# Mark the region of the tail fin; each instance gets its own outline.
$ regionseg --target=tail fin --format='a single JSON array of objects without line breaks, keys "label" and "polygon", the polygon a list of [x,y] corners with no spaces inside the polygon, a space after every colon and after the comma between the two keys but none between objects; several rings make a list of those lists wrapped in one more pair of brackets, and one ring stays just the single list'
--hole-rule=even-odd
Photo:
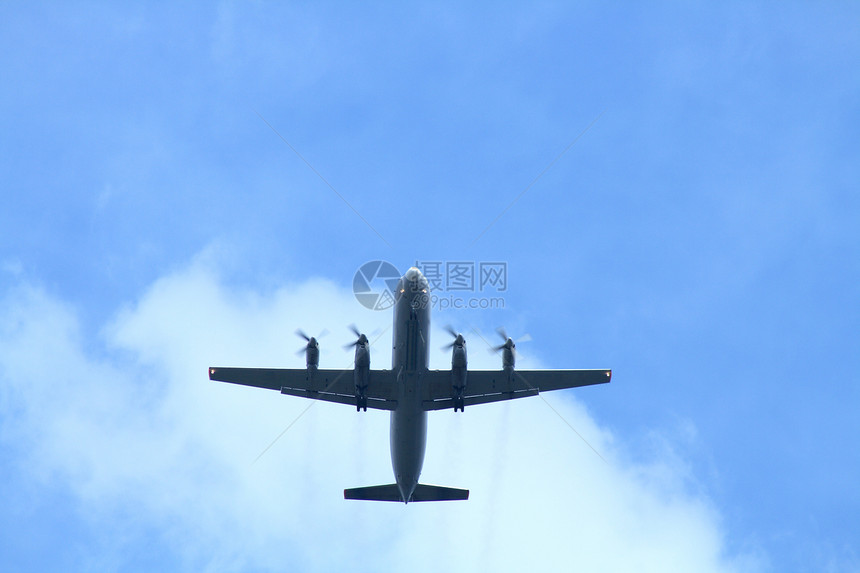
[{"label": "tail fin", "polygon": [[350,500],[411,502],[458,500],[468,500],[469,490],[422,484],[417,485],[409,500],[403,500],[397,484],[389,484],[348,489],[344,489],[344,498]]}]

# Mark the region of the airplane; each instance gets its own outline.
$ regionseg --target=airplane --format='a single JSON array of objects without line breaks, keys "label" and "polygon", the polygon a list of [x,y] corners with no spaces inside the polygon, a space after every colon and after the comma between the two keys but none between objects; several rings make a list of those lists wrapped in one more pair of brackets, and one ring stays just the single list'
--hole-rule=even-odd
[{"label": "airplane", "polygon": [[239,368],[209,367],[209,376],[211,380],[276,390],[283,394],[356,406],[357,412],[370,409],[390,411],[390,451],[395,483],[391,484],[344,489],[344,499],[373,501],[410,502],[468,500],[469,490],[419,483],[426,447],[428,411],[451,408],[462,413],[468,406],[538,395],[542,392],[611,382],[611,370],[515,370],[516,343],[504,334],[505,343],[495,349],[502,352],[502,369],[497,371],[468,370],[465,338],[451,329],[454,340],[449,346],[452,350],[451,370],[430,370],[428,366],[431,298],[428,281],[418,268],[412,267],[399,279],[395,293],[392,370],[370,370],[370,344],[366,335],[353,328],[356,335],[354,368],[347,370],[319,369],[319,342],[298,331],[306,340],[306,369]]}]

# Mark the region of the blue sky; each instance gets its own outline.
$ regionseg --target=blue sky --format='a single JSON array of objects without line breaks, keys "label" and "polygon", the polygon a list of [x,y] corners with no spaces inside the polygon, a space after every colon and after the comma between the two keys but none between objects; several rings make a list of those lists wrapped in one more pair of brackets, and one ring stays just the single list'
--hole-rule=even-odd
[{"label": "blue sky", "polygon": [[[332,569],[366,553],[383,565],[408,561],[416,568],[578,564],[581,568],[741,571],[860,570],[858,333],[860,126],[858,8],[851,4],[764,3],[619,5],[414,4],[224,3],[215,6],[4,3],[0,9],[0,180],[0,484],[0,569],[209,570]],[[350,291],[356,268],[378,258],[404,269],[416,261],[506,261],[509,281],[504,309],[435,313],[435,323],[490,337],[497,325],[534,339],[523,346],[523,367],[612,367],[613,384],[546,397],[608,460],[604,464],[539,398],[431,417],[425,479],[473,490],[469,504],[399,508],[342,502],[340,489],[390,481],[386,416],[315,405],[256,464],[250,463],[308,404],[260,391],[214,385],[204,378],[207,365],[297,366],[295,329],[332,332],[323,345],[323,365],[346,366],[347,323],[384,330],[392,317],[361,308]],[[474,367],[496,367],[479,336],[468,336]],[[382,335],[373,365],[388,366],[388,340]],[[435,365],[445,367],[446,354],[434,350]]]}]

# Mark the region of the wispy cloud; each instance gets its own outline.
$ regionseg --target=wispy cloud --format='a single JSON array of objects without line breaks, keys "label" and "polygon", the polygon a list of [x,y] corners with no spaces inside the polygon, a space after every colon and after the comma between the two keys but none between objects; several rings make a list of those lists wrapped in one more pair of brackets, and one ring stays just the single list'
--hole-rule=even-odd
[{"label": "wispy cloud", "polygon": [[[353,321],[368,331],[390,320],[389,314],[366,311],[348,293],[319,278],[268,293],[231,289],[220,280],[210,257],[204,257],[180,272],[160,279],[105,327],[102,341],[84,340],[72,306],[25,282],[4,294],[0,352],[4,441],[20,444],[14,451],[28,475],[44,485],[61,482],[78,501],[83,522],[105,529],[139,527],[159,531],[159,541],[181,557],[180,569],[300,568],[314,570],[343,566],[375,569],[409,558],[418,570],[557,568],[628,570],[726,571],[755,569],[757,564],[726,553],[719,511],[689,484],[688,470],[676,456],[665,454],[633,464],[609,429],[598,426],[573,393],[551,396],[554,406],[610,460],[606,465],[536,399],[472,408],[461,414],[441,412],[431,416],[424,481],[471,488],[473,497],[464,504],[399,505],[348,503],[341,499],[342,488],[391,481],[386,416],[374,411],[363,415],[337,405],[317,404],[254,466],[253,457],[308,404],[272,392],[209,382],[205,372],[208,365],[300,366],[294,328],[333,330],[323,346],[323,365],[344,368],[351,359],[339,347],[350,335],[336,327]],[[473,367],[496,368],[495,356],[473,351]],[[375,367],[391,364],[386,343],[374,351]],[[444,364],[447,357],[435,350],[434,362]]]}]

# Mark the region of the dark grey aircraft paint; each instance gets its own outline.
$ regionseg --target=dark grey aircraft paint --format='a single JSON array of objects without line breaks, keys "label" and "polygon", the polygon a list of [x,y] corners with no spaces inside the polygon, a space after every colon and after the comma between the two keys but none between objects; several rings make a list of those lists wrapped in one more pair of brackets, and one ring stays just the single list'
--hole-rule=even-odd
[{"label": "dark grey aircraft paint", "polygon": [[449,346],[453,352],[451,370],[428,370],[431,296],[428,282],[418,268],[409,269],[399,281],[395,295],[392,370],[372,370],[370,364],[370,342],[366,336],[353,327],[357,340],[348,346],[355,346],[355,364],[353,370],[327,370],[318,368],[319,346],[317,339],[298,332],[307,342],[307,367],[302,369],[240,368],[210,367],[209,376],[213,380],[277,390],[283,394],[352,405],[358,410],[376,409],[390,411],[390,445],[392,466],[396,483],[347,489],[343,492],[346,499],[385,501],[435,501],[468,499],[468,490],[419,483],[426,448],[428,411],[452,408],[463,413],[468,406],[537,395],[539,392],[605,383],[611,380],[611,370],[515,370],[515,342],[500,330],[505,343],[495,349],[502,354],[502,370],[468,371],[465,338],[449,328],[454,340]]}]

